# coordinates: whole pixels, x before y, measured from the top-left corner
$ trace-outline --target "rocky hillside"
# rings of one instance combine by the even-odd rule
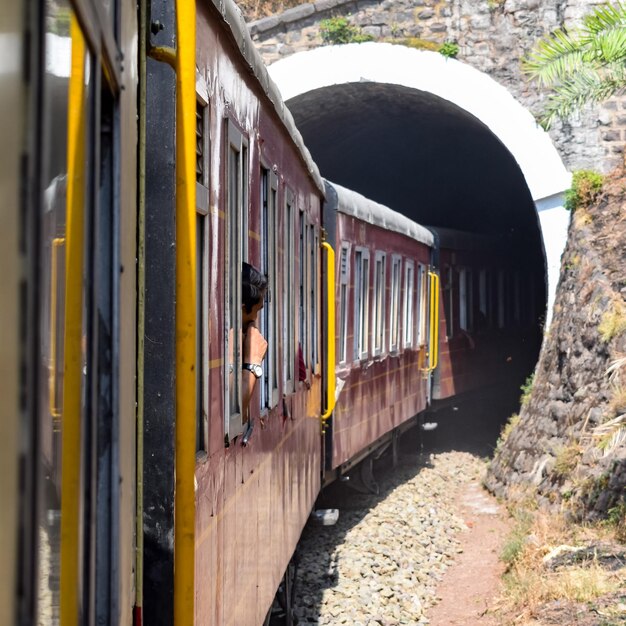
[[[486,484],[495,495],[516,498],[531,493],[543,508],[566,511],[573,519],[595,519],[608,516],[618,522],[626,517],[626,176],[623,170],[610,176],[601,195],[591,207],[576,209],[571,222],[568,245],[564,253],[553,321],[544,342],[533,380],[523,398],[519,416],[514,416],[501,441],[489,471]]]

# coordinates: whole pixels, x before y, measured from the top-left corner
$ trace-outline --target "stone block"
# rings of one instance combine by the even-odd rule
[[[281,14],[281,21],[286,24],[295,22],[303,19],[315,13],[315,5],[308,3],[289,9]]]
[[[622,138],[619,130],[610,130],[601,132],[601,137],[603,141],[620,141]]]
[[[435,14],[433,10],[429,8],[419,11],[417,14],[417,18],[421,20],[426,20],[431,19],[434,15]]]

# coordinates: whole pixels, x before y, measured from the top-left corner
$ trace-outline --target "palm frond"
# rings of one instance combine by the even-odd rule
[[[626,25],[626,7],[623,2],[618,2],[612,5],[608,4],[597,7],[588,15],[583,18],[583,30],[592,36],[596,36],[604,32],[619,28],[624,28]]]
[[[625,69],[618,64],[608,66],[599,70],[586,67],[581,69],[570,78],[564,81],[549,97],[547,105],[543,113],[540,117],[540,123],[547,131],[556,119],[566,119],[576,112],[581,110],[585,105],[603,101],[621,91],[624,87]]]
[[[551,37],[538,43],[534,50],[522,63],[523,71],[532,79],[545,86],[549,86],[555,83],[584,66],[586,59],[585,53],[588,46],[581,46],[577,37],[563,30],[558,30],[553,33]]]

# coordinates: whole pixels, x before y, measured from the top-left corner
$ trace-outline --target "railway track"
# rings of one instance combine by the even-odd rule
[[[471,453],[454,451],[425,455],[403,449],[396,468],[381,462],[376,472],[381,492],[377,495],[363,495],[340,483],[333,485],[323,494],[319,506],[339,508],[340,514],[336,526],[318,526],[311,520],[304,530],[298,549],[298,587],[296,591],[295,614],[301,624],[368,626],[415,625],[428,625],[426,610],[436,602],[436,586],[460,549],[459,534],[467,527],[454,508],[455,493],[483,475],[484,463],[480,457]]]

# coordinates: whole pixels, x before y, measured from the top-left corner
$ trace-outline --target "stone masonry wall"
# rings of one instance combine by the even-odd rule
[[[523,405],[517,423],[499,446],[491,465],[486,484],[496,495],[512,498],[532,493],[543,507],[564,510],[577,519],[592,519],[605,516],[610,509],[626,510],[626,274],[626,179],[617,177],[608,184],[608,192],[591,210],[579,209],[573,216],[568,244],[562,259],[561,278],[557,291],[553,322],[545,338],[529,398]]]
[[[534,84],[529,84],[522,74],[520,62],[539,38],[560,27],[573,28],[594,5],[601,4],[594,0],[319,0],[249,24],[251,35],[264,60],[269,64],[283,57],[322,45],[319,29],[321,20],[336,16],[349,16],[350,22],[380,41],[406,43],[409,38],[440,44],[450,41],[459,44],[458,60],[486,73],[509,90],[518,101],[533,113],[538,113],[545,96]],[[587,111],[567,124],[556,124],[550,134],[568,169],[594,169],[605,173],[622,162],[624,146],[626,142],[626,100],[614,100],[599,108]]]

